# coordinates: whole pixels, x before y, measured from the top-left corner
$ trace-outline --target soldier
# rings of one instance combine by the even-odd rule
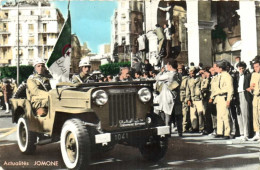
[[[188,76],[186,71],[183,65],[179,65],[178,68],[178,73],[182,75],[182,76],[181,80],[182,79],[180,87],[180,99],[182,106],[183,123],[182,121],[183,128],[183,132],[187,132],[188,128],[188,121],[189,123],[188,114],[188,103],[187,105],[188,99],[186,98],[187,84],[188,80]]]
[[[91,63],[88,61],[84,59],[82,60],[81,60],[79,64],[80,70],[80,74],[78,75],[73,75],[72,80],[73,83],[86,83],[90,81],[88,80],[92,80],[92,78],[90,74],[89,74],[91,66]]]
[[[228,64],[226,61],[222,60],[218,62],[217,61],[217,65],[216,70],[217,70],[219,74],[218,79],[218,86],[214,95],[216,96],[215,101],[216,101],[217,111],[217,136],[215,137],[219,137],[223,135],[223,130],[224,132],[224,139],[229,139],[230,137],[230,130],[231,132],[230,123],[230,114],[229,110],[230,106],[230,103],[233,97],[234,90],[233,89],[233,82],[232,78],[228,72],[227,74],[227,70]],[[224,125],[224,130],[223,128]]]
[[[253,65],[254,69],[254,71],[256,72],[252,73],[250,84],[250,87],[246,90],[253,93],[254,97],[253,98],[253,127],[255,134],[255,136],[251,139],[249,140],[257,141],[255,140],[260,140],[260,133],[259,135],[260,129],[260,62],[259,60],[255,60]]]
[[[210,92],[209,96],[211,97],[209,99],[207,111],[211,114],[211,119],[212,123],[213,133],[210,135],[216,135],[217,133],[217,118],[216,103],[214,99],[215,99],[215,96],[216,90],[218,87],[218,75],[216,69],[216,62],[211,69],[210,67],[211,78],[210,85],[209,93]]]
[[[12,94],[12,88],[10,84],[10,81],[6,78],[3,79],[3,84],[2,88],[4,97],[5,107],[6,105],[6,111],[4,112],[9,113],[9,99],[11,98]]]
[[[31,102],[33,110],[36,110],[37,115],[39,116],[43,116],[47,115],[48,99],[48,92],[51,88],[49,80],[49,77],[47,77],[45,65],[45,61],[42,59],[39,58],[35,60],[34,65],[34,69],[35,73],[28,78],[27,83],[27,90],[29,98],[29,99]]]
[[[197,112],[199,119],[199,131],[203,133],[204,131],[204,115],[205,113],[202,100],[201,83],[201,77],[196,76],[196,72],[195,67],[192,66],[189,71],[190,75],[190,77],[188,81],[188,85],[187,88],[188,88],[186,96],[188,101],[188,106],[190,106],[190,116],[192,127],[193,132],[198,130],[198,123],[196,113]]]

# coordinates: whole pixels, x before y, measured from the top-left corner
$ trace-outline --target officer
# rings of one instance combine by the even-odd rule
[[[246,90],[248,91],[252,93],[253,93],[254,97],[253,98],[253,127],[255,134],[255,136],[251,139],[249,140],[257,141],[255,140],[260,140],[260,104],[260,60],[255,60],[253,65],[254,69],[254,71],[256,72],[252,73],[252,75],[250,83],[250,87]]]
[[[188,121],[189,123],[188,114],[188,103],[187,105],[188,99],[186,98],[186,94],[187,86],[188,78],[189,78],[185,69],[183,65],[178,65],[178,73],[182,75],[182,76],[181,80],[182,79],[180,87],[180,100],[182,104],[182,108],[183,122],[183,132],[187,132],[188,128]]]
[[[46,68],[45,67],[45,61],[42,59],[39,58],[35,60],[34,65],[34,71],[35,73],[30,76],[29,77],[27,81],[27,92],[29,99],[31,102],[33,110],[35,110],[37,115],[40,116],[44,116],[47,114],[48,100],[48,92],[51,88],[49,80],[50,77],[48,77]]]
[[[196,70],[194,66],[192,66],[189,71],[190,76],[188,80],[187,91],[187,92],[186,96],[188,101],[188,106],[190,106],[190,116],[192,127],[193,132],[197,131],[198,129],[198,122],[199,122],[199,131],[203,133],[204,131],[204,113],[205,113],[202,100],[201,83],[202,79],[200,78],[202,77],[196,76]],[[196,112],[197,112],[199,120],[199,121],[197,121],[197,119]]]
[[[91,66],[91,64],[88,60],[84,59],[82,60],[81,60],[79,64],[80,70],[80,74],[78,75],[73,75],[72,80],[73,83],[85,83],[90,82],[88,81],[92,79],[92,78],[90,74],[89,74]]]
[[[215,93],[216,98],[215,98],[217,110],[217,136],[215,137],[219,137],[223,135],[223,130],[224,132],[224,139],[229,139],[231,130],[230,123],[230,114],[229,110],[230,106],[231,99],[232,101],[234,91],[233,86],[233,80],[229,73],[227,71],[228,64],[226,60],[222,60],[217,62],[217,66],[216,69],[219,74],[218,77],[218,86]],[[224,125],[224,130],[223,128]]]

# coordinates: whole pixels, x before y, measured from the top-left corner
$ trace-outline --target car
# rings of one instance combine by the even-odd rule
[[[32,108],[30,101],[27,97],[26,83],[24,83],[18,88],[17,92],[11,100],[12,110],[12,121],[17,123],[17,138],[20,151],[25,154],[33,154],[38,146],[60,141],[60,145],[62,157],[65,164],[68,169],[85,169],[91,162],[90,158],[92,154],[105,152],[112,149],[117,144],[121,144],[139,148],[142,155],[145,159],[152,161],[157,161],[164,157],[168,146],[168,139],[170,135],[170,127],[165,125],[161,117],[153,112],[153,83],[156,81],[134,81],[132,82],[109,82],[81,84],[63,83],[59,83],[56,88],[49,91],[49,99],[48,113],[45,117],[37,116]]]

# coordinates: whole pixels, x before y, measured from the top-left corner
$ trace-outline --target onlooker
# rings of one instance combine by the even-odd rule
[[[4,112],[9,113],[9,99],[11,98],[12,94],[12,88],[10,84],[10,82],[6,77],[3,81],[3,87],[2,87],[4,98],[5,105],[6,107],[6,111]]]

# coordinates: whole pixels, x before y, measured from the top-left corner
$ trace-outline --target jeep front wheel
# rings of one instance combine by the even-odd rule
[[[166,153],[168,146],[168,138],[166,137],[160,138],[162,137],[156,136],[151,136],[146,142],[146,143],[140,146],[139,149],[142,155],[146,160],[151,161],[157,161],[164,157],[164,156]]]
[[[25,154],[32,154],[36,149],[36,145],[35,145],[37,137],[36,137],[35,133],[29,131],[27,122],[25,118],[21,117],[20,117],[18,121],[17,128],[17,135],[18,145],[21,152]]]
[[[88,132],[86,128],[86,127],[81,120],[77,119],[70,119],[65,122],[62,128],[60,144],[63,160],[68,169],[86,169],[86,167],[89,163],[90,157],[90,141]]]

